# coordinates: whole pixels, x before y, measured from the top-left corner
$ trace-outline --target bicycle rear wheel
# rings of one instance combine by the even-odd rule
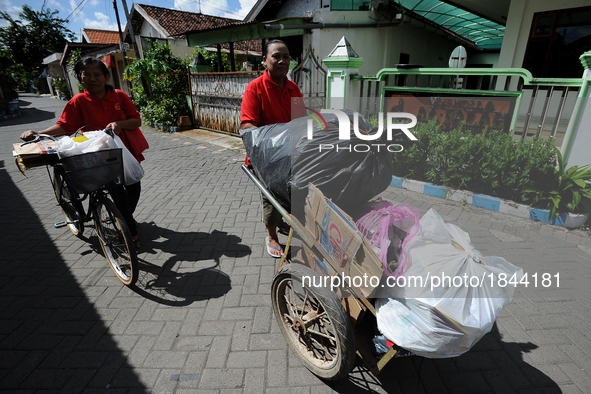
[[[99,196],[96,201],[93,214],[96,229],[101,246],[107,261],[119,280],[125,285],[130,286],[136,282],[138,275],[138,261],[136,251],[132,241],[132,237],[127,225],[124,220],[122,215],[114,203],[105,196]]]
[[[55,166],[54,169],[53,186],[57,201],[61,208],[68,228],[75,236],[80,237],[82,236],[84,228],[83,214],[80,213],[85,211],[82,204],[78,199],[78,194],[65,174],[64,168],[60,166]]]

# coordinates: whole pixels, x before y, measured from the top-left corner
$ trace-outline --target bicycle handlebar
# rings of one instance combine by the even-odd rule
[[[36,133],[32,139],[21,144],[21,147],[27,144],[37,142],[45,138],[50,139],[54,141],[58,141],[56,137],[51,135],[47,134]],[[116,136],[115,135],[114,130],[110,127],[106,127],[106,128],[102,130],[104,132],[112,137]],[[80,132],[82,128],[80,128],[74,133],[75,135],[79,133]],[[82,126],[85,127],[87,126]]]
[[[114,130],[110,127],[106,127],[103,131],[112,137],[116,136],[115,135]]]

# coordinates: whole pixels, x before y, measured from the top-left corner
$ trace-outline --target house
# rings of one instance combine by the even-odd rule
[[[516,117],[511,128],[522,138],[541,135],[560,136],[567,142],[562,151],[584,146],[573,141],[582,111],[578,92],[587,92],[586,81],[581,85],[583,70],[581,55],[591,48],[591,6],[588,0],[499,0],[487,2],[475,0],[371,0],[288,0],[280,1],[258,0],[242,24],[231,28],[219,27],[208,30],[185,32],[189,46],[215,45],[241,39],[262,40],[281,37],[298,63],[291,75],[307,98],[321,98],[330,94],[325,81],[331,79],[335,83],[355,79],[361,82],[360,92],[368,98],[382,95],[384,86],[398,86],[405,89],[420,89],[419,78],[441,79],[449,65],[452,51],[460,44],[467,50],[466,72],[471,68],[473,77],[453,86],[474,89],[483,84],[492,87],[499,93],[511,89],[520,100],[516,112],[521,124],[515,128]],[[358,68],[344,69],[331,76],[324,61],[343,37],[361,60]],[[521,73],[530,84],[524,90],[517,76],[509,86],[504,86],[511,78],[507,73]],[[415,87],[405,86],[406,75],[414,73]],[[427,75],[429,70],[439,70],[435,75]],[[401,71],[404,66],[418,71]],[[576,157],[586,157],[583,152]]]
[[[173,55],[183,58],[189,57],[194,58],[195,49],[189,46],[184,35],[185,31],[195,31],[208,30],[219,26],[228,27],[242,22],[239,20],[177,10],[141,4],[134,4],[131,13],[131,24],[139,57],[144,58],[144,52],[152,42],[168,42]],[[248,40],[239,40],[231,45],[227,43],[223,45],[205,46],[208,51],[239,55],[239,61],[246,61],[261,53],[257,52],[254,43]]]
[[[44,78],[42,73],[40,77],[41,84],[48,89],[48,93],[54,96],[58,96],[58,94],[54,88],[53,83],[54,79],[65,78],[65,73],[60,63],[63,54],[57,53],[53,53],[43,59],[43,64],[47,67],[43,74],[47,74]]]
[[[124,69],[127,63],[126,57],[135,57],[135,53],[128,43],[121,40],[122,34],[117,31],[83,28],[81,32],[82,38],[82,42],[78,43],[72,42],[68,42],[65,46],[60,58],[60,65],[65,71],[72,95],[81,91],[81,87],[76,77],[72,68],[69,64],[71,56],[76,53],[76,57],[81,56],[95,56],[104,61],[111,74],[110,79],[110,83],[117,88],[125,91],[129,94],[129,88],[126,81],[122,77]]]

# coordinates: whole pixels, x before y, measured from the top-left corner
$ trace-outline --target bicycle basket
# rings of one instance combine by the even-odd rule
[[[120,184],[120,178],[123,173],[122,148],[110,149],[76,155],[63,158],[60,161],[65,171],[67,176],[76,190],[80,193],[90,193],[95,191],[107,184],[113,181]]]

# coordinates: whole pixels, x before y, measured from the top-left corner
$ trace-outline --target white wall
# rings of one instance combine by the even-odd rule
[[[375,75],[381,68],[394,67],[400,61],[400,53],[406,53],[410,55],[410,63],[423,65],[425,67],[447,67],[450,54],[459,43],[448,39],[437,33],[430,31],[421,24],[402,23],[401,25],[386,27],[354,28],[334,28],[312,29],[311,36],[305,37],[304,48],[308,46],[307,40],[311,40],[312,46],[321,59],[326,58],[343,36],[350,42],[351,46],[365,61],[360,70],[361,75]],[[317,11],[314,15],[314,22],[325,23],[337,23],[360,24],[374,23],[378,16],[373,11],[363,12],[338,12],[334,11],[329,13]]]
[[[142,26],[139,33],[140,36],[158,38],[167,38],[164,36],[156,29],[149,23],[145,20],[144,20],[142,24]]]
[[[172,55],[185,59],[185,58],[190,57],[192,61],[194,58],[193,54],[196,48],[187,46],[187,42],[185,38],[181,39],[172,39],[168,40]]]

